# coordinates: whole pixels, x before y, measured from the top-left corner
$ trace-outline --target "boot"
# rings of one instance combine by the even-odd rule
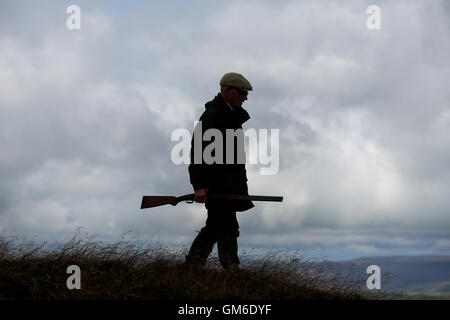
[[[218,239],[218,251],[219,259],[221,266],[225,269],[231,268],[235,269],[239,269],[240,262],[238,256],[238,250],[237,237],[228,236],[226,237],[222,237]]]

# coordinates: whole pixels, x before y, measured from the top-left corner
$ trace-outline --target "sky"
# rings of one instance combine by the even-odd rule
[[[170,138],[176,129],[192,130],[205,106],[219,91],[219,80],[225,72],[241,72],[254,87],[243,106],[251,116],[243,130],[278,129],[279,168],[275,174],[261,175],[264,163],[247,164],[249,194],[284,196],[283,203],[255,203],[255,208],[238,214],[240,251],[293,250],[305,255],[337,260],[369,256],[410,255],[450,255],[450,96],[450,3],[444,0],[264,1],[17,1],[1,0],[0,10],[0,234],[54,240],[74,234],[79,228],[102,239],[116,239],[127,232],[170,246],[189,246],[207,218],[203,204],[185,204],[140,210],[142,195],[181,195],[193,192],[186,164],[174,164],[170,154],[177,143]],[[78,5],[81,14],[80,29],[69,29],[66,22],[73,16],[65,10],[71,5]],[[371,15],[366,10],[371,4],[380,8],[379,29],[368,29],[367,22]]]

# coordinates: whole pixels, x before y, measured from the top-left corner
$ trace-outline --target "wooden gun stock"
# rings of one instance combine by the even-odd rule
[[[191,203],[194,201],[194,193],[189,194],[177,197],[173,196],[143,196],[141,205],[141,209],[149,208],[154,207],[160,206],[168,204],[175,206],[182,201],[187,201]],[[219,194],[208,194],[207,199],[237,200],[265,201],[283,202],[283,196],[269,196],[251,195],[247,196],[241,195]]]
[[[141,209],[155,207],[169,204],[175,206],[180,202],[183,201],[194,201],[194,193],[193,193],[178,197],[172,196],[143,196],[141,205]]]

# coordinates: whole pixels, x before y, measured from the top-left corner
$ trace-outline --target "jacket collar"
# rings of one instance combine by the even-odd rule
[[[218,93],[214,99],[210,102],[205,105],[205,109],[211,106],[210,103],[212,103],[226,112],[231,112],[236,119],[238,120],[241,125],[250,119],[250,117],[248,113],[244,108],[240,107],[235,107],[231,110],[227,103],[224,99],[220,92]]]

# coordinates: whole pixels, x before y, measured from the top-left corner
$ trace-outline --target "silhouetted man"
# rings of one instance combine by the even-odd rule
[[[237,239],[239,235],[239,226],[236,215],[236,211],[246,211],[254,206],[250,200],[214,200],[208,199],[208,193],[248,195],[247,179],[245,165],[244,137],[241,125],[251,117],[242,106],[243,102],[247,100],[248,91],[254,90],[248,80],[238,73],[226,73],[220,81],[221,90],[213,100],[206,103],[204,111],[194,131],[194,136],[191,143],[191,163],[189,167],[190,180],[195,192],[195,201],[205,203],[207,211],[207,218],[206,223],[192,243],[189,253],[186,257],[186,264],[204,265],[216,242],[218,246],[219,263],[225,268],[238,268],[239,264]],[[222,145],[218,144],[217,138],[213,135],[220,132],[222,139]],[[214,129],[209,131],[214,138],[206,139],[204,135],[209,129]],[[214,161],[206,159],[209,154]],[[196,138],[197,134],[201,134],[201,139]],[[231,135],[230,131],[236,133]]]

